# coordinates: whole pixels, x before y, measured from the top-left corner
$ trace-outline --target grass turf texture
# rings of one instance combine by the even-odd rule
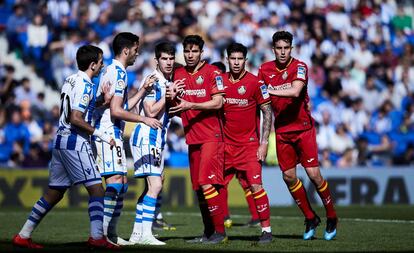
[[[240,226],[249,220],[247,208],[231,208],[233,227],[226,230],[230,240],[228,244],[216,245],[189,244],[184,241],[202,234],[201,218],[197,208],[173,208],[163,207],[164,216],[167,221],[176,226],[177,231],[155,231],[167,245],[163,246],[127,246],[122,248],[120,252],[268,252],[342,252],[346,251],[363,252],[392,252],[399,251],[414,252],[414,206],[394,206],[360,206],[338,207],[337,212],[340,218],[337,238],[332,241],[324,241],[323,236],[325,225],[324,208],[316,208],[317,212],[322,219],[322,224],[317,228],[316,239],[311,241],[303,241],[302,236],[304,230],[303,217],[296,207],[289,207],[271,208],[272,219],[273,243],[265,245],[259,245],[255,242],[260,234],[260,228],[244,228]],[[46,246],[41,252],[80,252],[89,251],[86,246],[89,230],[89,222],[86,208],[80,209],[54,209],[42,222],[33,235],[33,240]],[[13,209],[1,208],[0,213],[0,252],[34,252],[30,250],[14,248],[11,244],[12,236],[17,233],[27,217],[30,210]],[[123,238],[128,239],[132,229],[135,211],[128,208],[122,214],[118,228],[119,234]]]

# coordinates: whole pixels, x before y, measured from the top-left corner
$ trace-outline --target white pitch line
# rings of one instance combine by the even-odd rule
[[[342,221],[358,222],[381,223],[387,223],[410,224],[414,224],[414,220],[409,220],[387,219],[376,219],[354,218],[338,218]],[[186,216],[201,217],[200,213],[194,212],[163,212],[163,215],[170,216]],[[88,211],[81,211],[78,210],[74,211],[64,211],[52,212],[53,215],[69,215],[84,214]],[[294,216],[271,216],[272,219],[283,220],[302,220],[304,217]],[[0,216],[19,216],[23,214],[28,214],[28,211],[16,211],[12,213],[8,212],[0,211]],[[231,217],[236,218],[249,218],[252,216],[248,215],[232,214]],[[127,211],[121,213],[128,215],[135,215],[135,211]]]

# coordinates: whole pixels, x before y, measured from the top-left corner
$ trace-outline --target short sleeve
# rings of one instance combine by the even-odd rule
[[[74,94],[72,110],[73,109],[83,112],[82,113],[87,109],[92,98],[93,86],[89,83],[85,81],[78,85]]]

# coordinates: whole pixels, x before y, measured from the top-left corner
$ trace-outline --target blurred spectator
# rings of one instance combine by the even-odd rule
[[[43,150],[43,149],[40,145],[36,143],[32,143],[30,146],[28,154],[26,155],[22,161],[21,167],[26,168],[46,168],[48,164],[51,157],[51,156],[48,152]]]
[[[3,105],[7,105],[11,103],[14,96],[14,91],[15,89],[19,84],[15,78],[14,76],[15,74],[15,69],[14,67],[10,65],[6,65],[5,68],[5,73],[4,77],[1,77],[0,82],[0,104]]]
[[[357,165],[357,155],[356,151],[352,148],[347,148],[343,153],[343,154],[338,160],[336,166],[339,168],[351,168]]]
[[[16,100],[16,104],[20,104],[22,101],[27,100],[31,103],[35,103],[37,99],[36,93],[32,90],[31,85],[30,79],[29,79],[25,77],[21,80],[21,86],[17,87],[14,92],[16,97],[15,102]]]
[[[13,51],[16,49],[22,50],[23,46],[23,39],[22,37],[26,31],[28,23],[28,18],[24,14],[24,6],[20,4],[16,4],[13,8],[13,14],[8,18],[6,26],[6,34],[9,46],[9,52]]]

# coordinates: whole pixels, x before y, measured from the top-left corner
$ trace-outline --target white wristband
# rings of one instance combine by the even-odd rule
[[[107,134],[98,129],[95,129],[94,133],[92,134],[95,136],[99,138],[103,141],[109,144],[112,138]]]

